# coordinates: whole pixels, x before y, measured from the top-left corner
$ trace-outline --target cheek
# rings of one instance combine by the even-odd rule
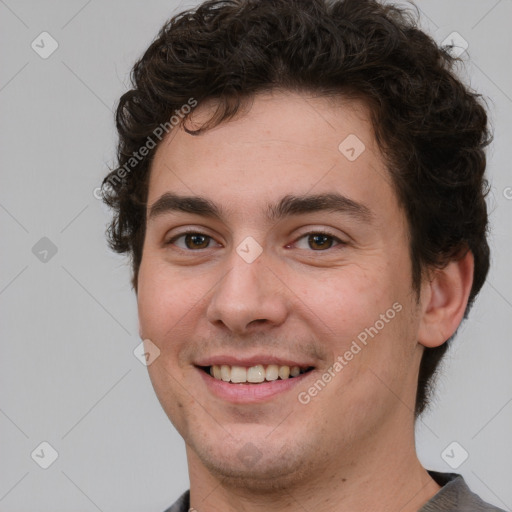
[[[139,272],[137,302],[141,335],[154,341],[164,339],[166,334],[183,314],[183,310],[187,305],[186,295],[176,292],[182,288],[178,275],[175,280],[169,275],[169,271],[156,261],[148,258],[142,260]]]
[[[137,301],[140,331],[142,339],[149,339],[158,346],[165,361],[170,365],[181,364],[180,355],[197,326],[201,324],[209,291],[212,287],[212,280],[204,275],[200,276],[182,269],[174,269],[165,261],[160,258],[148,255],[141,264],[139,275]]]
[[[338,380],[346,386],[354,379],[366,383],[363,387],[378,384],[378,379],[370,369],[382,378],[390,382],[394,381],[401,365],[406,365],[410,361],[415,343],[413,330],[410,285],[403,271],[399,273],[394,263],[381,261],[379,265],[374,261],[367,265],[351,265],[337,271],[327,282],[319,284],[312,282],[305,299],[317,317],[324,323],[327,336],[323,341],[330,340],[329,349],[334,359],[342,356],[344,365],[343,378]]]
[[[304,294],[304,301],[315,315],[325,324],[326,329],[342,343],[355,336],[361,331],[373,324],[379,319],[379,315],[391,307],[397,299],[395,290],[391,288],[385,280],[385,273],[377,267],[368,266],[367,268],[355,264],[338,269],[323,281],[312,280],[307,287],[302,287]]]

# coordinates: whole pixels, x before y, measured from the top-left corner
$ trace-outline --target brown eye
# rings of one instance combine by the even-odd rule
[[[292,245],[299,249],[320,252],[329,250],[338,246],[342,246],[347,245],[337,237],[327,232],[317,231],[312,231],[304,234],[296,240]]]
[[[184,233],[173,238],[167,242],[167,245],[175,245],[180,248],[184,250],[197,250],[210,248],[212,244],[213,240],[210,236],[201,233],[195,232],[190,232],[188,233]]]
[[[204,249],[208,247],[211,238],[206,235],[199,234],[193,233],[189,233],[185,235],[185,244],[187,248],[192,249]]]
[[[311,249],[316,250],[323,250],[331,248],[333,244],[333,238],[332,236],[320,233],[315,233],[317,234],[312,234],[308,235],[308,244]]]

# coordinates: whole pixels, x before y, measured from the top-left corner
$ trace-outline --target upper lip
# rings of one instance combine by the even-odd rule
[[[301,368],[309,368],[315,365],[308,361],[301,361],[286,357],[271,356],[267,354],[268,355],[256,355],[249,357],[239,357],[231,355],[217,355],[202,359],[199,360],[194,363],[197,366],[206,367],[216,365],[223,365],[249,367],[260,365],[270,365],[272,364],[280,366],[297,366]]]

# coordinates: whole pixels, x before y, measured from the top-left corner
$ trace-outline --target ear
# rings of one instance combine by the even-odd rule
[[[442,269],[435,269],[427,280],[422,284],[421,301],[422,313],[418,335],[418,342],[422,345],[430,348],[440,346],[453,335],[463,319],[473,281],[474,259],[472,252],[468,250],[460,259],[452,261]]]

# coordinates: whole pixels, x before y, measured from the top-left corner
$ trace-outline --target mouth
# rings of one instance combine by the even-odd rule
[[[248,367],[243,366],[222,364],[223,365],[201,366],[197,367],[215,379],[223,382],[237,384],[259,384],[294,379],[315,369],[311,366],[306,367],[271,364],[266,365],[258,364]]]
[[[285,396],[299,385],[305,385],[305,381],[315,372],[315,366],[294,364],[290,361],[266,361],[260,364],[257,359],[242,361],[229,361],[227,357],[208,362],[213,364],[202,363],[195,365],[209,393],[225,402],[233,404],[242,405],[269,403],[281,396]],[[233,364],[223,364],[229,362]]]

